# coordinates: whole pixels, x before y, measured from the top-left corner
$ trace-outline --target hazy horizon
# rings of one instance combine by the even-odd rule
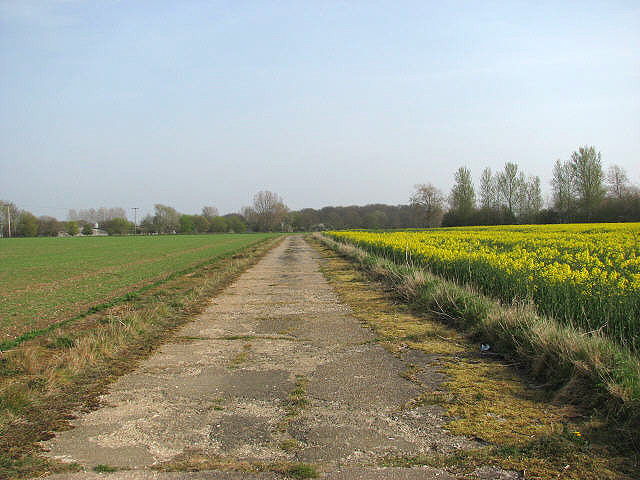
[[[322,2],[125,2],[117,0],[0,0],[0,197],[39,215],[66,218],[67,210],[106,207],[140,207],[138,218],[152,211],[154,203],[168,204],[185,213],[198,213],[203,205],[215,205],[222,214],[240,211],[260,189],[275,191],[294,210],[327,206],[407,203],[414,184],[431,182],[447,194],[458,166],[470,167],[477,183],[484,166],[496,171],[508,161],[517,163],[527,175],[539,175],[546,195],[554,162],[586,143],[602,152],[603,165],[622,165],[634,184],[640,183],[640,3],[634,1],[596,2]]]

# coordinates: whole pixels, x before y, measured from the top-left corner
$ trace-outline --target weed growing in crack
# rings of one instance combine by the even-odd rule
[[[296,416],[300,413],[300,410],[306,406],[308,402],[306,398],[306,387],[308,384],[308,379],[301,375],[297,375],[296,378],[295,389],[289,393],[287,403],[287,416],[291,417]]]
[[[116,472],[118,469],[115,467],[104,464],[99,464],[95,466],[94,466],[92,470],[97,473],[109,473]]]
[[[301,448],[301,444],[296,440],[290,437],[283,440],[279,443],[279,448],[284,451],[288,453],[291,453]]]

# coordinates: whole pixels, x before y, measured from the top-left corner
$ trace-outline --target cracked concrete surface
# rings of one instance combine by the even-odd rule
[[[435,389],[444,378],[423,360],[424,384],[420,386],[402,377],[401,372],[422,359],[414,355],[404,359],[393,356],[374,341],[374,335],[350,314],[349,308],[341,303],[319,269],[319,255],[299,236],[289,236],[215,299],[204,312],[179,331],[175,343],[165,344],[134,372],[120,378],[102,398],[103,407],[75,419],[73,430],[62,432],[43,444],[51,457],[83,465],[88,472],[52,476],[59,479],[94,478],[91,468],[101,463],[126,470],[108,476],[112,479],[284,478],[275,473],[183,472],[160,472],[149,470],[153,466],[192,453],[251,462],[304,462],[316,464],[325,479],[449,479],[451,475],[432,468],[376,468],[376,460],[387,455],[416,455],[436,451],[440,453],[478,446],[471,440],[453,436],[445,430],[443,412],[436,406],[405,407],[407,403],[429,388]],[[305,379],[303,397],[306,402],[292,412],[290,396],[300,378]],[[294,448],[282,448],[284,439],[293,439]]]

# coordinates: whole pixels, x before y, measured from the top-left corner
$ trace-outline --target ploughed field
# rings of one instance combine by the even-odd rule
[[[222,234],[218,235],[45,238],[29,238],[1,239],[0,248],[0,344],[36,329],[42,329],[62,320],[81,314],[98,305],[103,304],[165,279],[169,276],[209,262],[214,258],[229,254],[266,238],[273,234]]]
[[[373,232],[365,231],[329,232],[333,238],[353,243],[374,253],[390,257],[397,263],[411,263],[425,266],[434,273],[462,283],[471,285],[483,292],[506,302],[519,301],[532,301],[540,313],[585,331],[599,330],[617,342],[637,353],[640,349],[640,223],[620,224],[584,224],[465,227],[412,231]]]

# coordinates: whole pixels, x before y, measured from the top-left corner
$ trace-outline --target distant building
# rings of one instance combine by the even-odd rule
[[[94,223],[89,236],[108,236],[108,233],[104,230],[100,229],[98,223]]]
[[[91,236],[108,236],[108,233],[104,230],[97,228],[97,223],[95,228],[92,228],[92,231]]]

